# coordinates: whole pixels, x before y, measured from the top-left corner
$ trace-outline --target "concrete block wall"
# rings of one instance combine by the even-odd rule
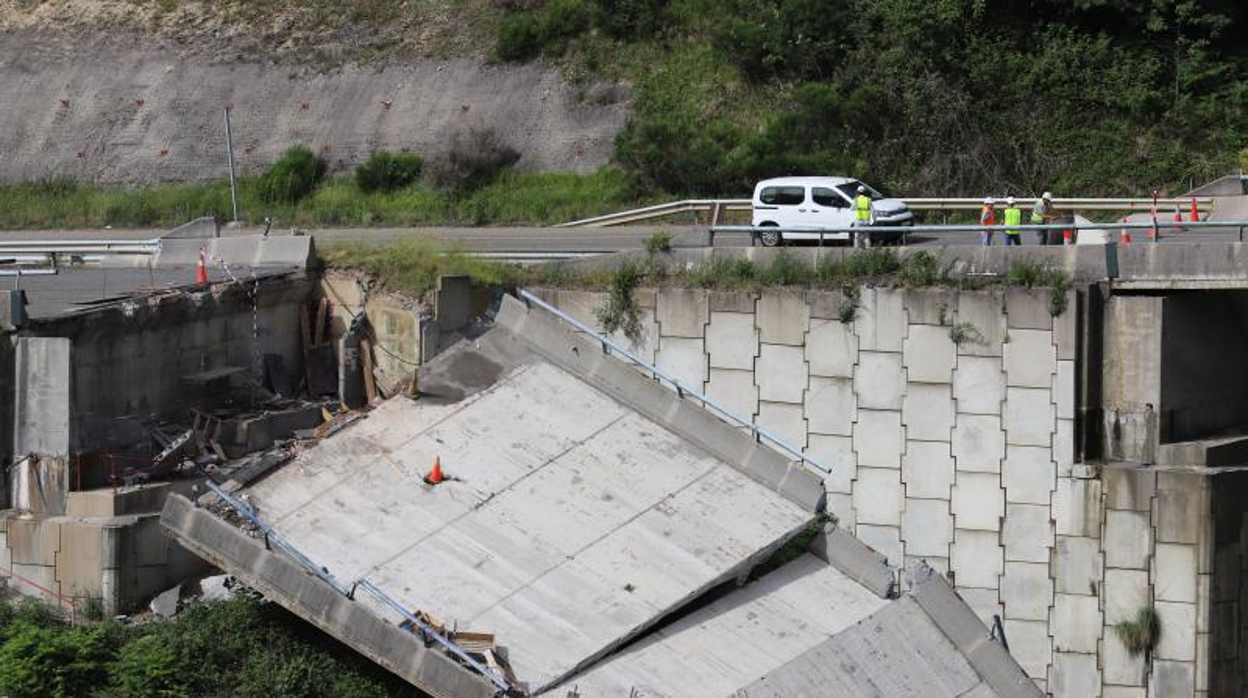
[[[965,292],[919,289],[862,288],[856,301],[839,293],[766,289],[756,294],[667,288],[640,297],[647,334],[639,353],[673,374],[814,455],[833,470],[824,480],[829,510],[845,528],[899,566],[920,558],[947,577],[987,626],[1000,615],[1012,653],[1035,683],[1057,696],[1128,695],[1193,695],[1208,683],[1195,668],[1208,665],[1209,634],[1195,623],[1209,601],[1208,546],[1198,524],[1208,507],[1201,478],[1154,473],[1166,483],[1138,482],[1074,462],[1076,347],[1075,302],[1060,317],[1049,314],[1049,292],[1014,289]],[[1128,655],[1112,626],[1151,602],[1171,628],[1149,664]],[[599,297],[591,292],[545,291],[545,298],[593,325]],[[856,304],[852,323],[840,321],[847,303]]]

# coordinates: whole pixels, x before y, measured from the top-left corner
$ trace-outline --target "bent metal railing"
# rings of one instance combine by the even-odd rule
[[[209,479],[206,486],[234,511],[253,525],[263,534],[266,548],[278,547],[307,571],[328,584],[345,597],[354,600],[356,590],[363,590],[385,605],[401,615],[415,627],[421,640],[436,643],[473,670],[487,678],[501,693],[511,690],[508,681],[472,657],[452,640],[436,630],[368,580],[362,578],[348,585],[340,581],[329,572],[328,568],[317,564],[269,525],[262,521],[250,505],[234,497]]]
[[[554,315],[583,333],[590,335],[602,348],[605,354],[615,353],[647,371],[655,378],[670,384],[675,388],[678,396],[682,398],[690,397],[697,401],[705,408],[709,408],[731,423],[747,428],[757,443],[767,443],[772,447],[793,457],[821,475],[831,474],[831,470],[816,459],[796,448],[768,430],[744,418],[700,392],[684,385],[680,380],[640,357],[585,323],[546,302],[529,291],[518,290],[519,297],[528,306],[536,306]]]

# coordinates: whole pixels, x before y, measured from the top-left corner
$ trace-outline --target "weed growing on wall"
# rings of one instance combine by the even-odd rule
[[[669,252],[671,251],[673,237],[671,233],[664,230],[660,230],[647,237],[644,245],[647,252],[652,255]]]
[[[626,262],[612,274],[609,282],[607,298],[594,312],[604,331],[608,333],[621,332],[634,346],[639,345],[645,340],[644,331],[640,319],[640,310],[635,301],[633,293],[642,275],[641,269],[631,262]]]
[[[1114,627],[1115,633],[1133,656],[1150,653],[1160,641],[1162,630],[1161,620],[1154,607],[1147,606],[1138,610],[1134,618],[1117,623]]]

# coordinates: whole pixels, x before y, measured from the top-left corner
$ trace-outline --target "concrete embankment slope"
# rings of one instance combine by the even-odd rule
[[[349,65],[322,73],[310,68],[258,62],[219,62],[154,48],[136,37],[118,37],[107,41],[43,32],[17,31],[0,37],[0,118],[0,181],[28,180],[53,175],[70,175],[107,184],[214,179],[227,175],[223,108],[232,104],[234,139],[240,172],[258,172],[293,144],[304,143],[322,153],[334,171],[343,171],[363,160],[371,150],[408,148],[427,157],[444,153],[454,133],[471,128],[494,128],[521,154],[520,169],[590,171],[606,162],[615,136],[628,116],[623,90],[608,86],[588,89],[595,99],[591,105],[553,69],[537,65],[488,65],[477,59],[413,59],[381,65]]]
[[[495,329],[422,368],[421,399],[394,398],[371,411],[366,419],[299,455],[295,461],[247,488],[247,495],[265,522],[340,580],[367,580],[405,604],[467,629],[495,633],[519,681],[531,691],[543,690],[612,650],[716,585],[738,578],[818,518],[824,500],[819,478],[688,403],[549,320],[528,316],[516,300],[509,300]],[[353,624],[342,626],[277,577],[265,557],[241,553],[247,547],[173,504],[165,511],[164,526],[191,549],[270,593],[292,609],[433,693],[447,686],[435,676],[385,661],[384,643],[372,645]],[[422,482],[422,476],[438,458],[450,479],[434,488]],[[393,610],[356,597],[377,616],[397,622]]]

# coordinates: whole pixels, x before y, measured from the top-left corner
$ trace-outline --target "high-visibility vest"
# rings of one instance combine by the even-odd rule
[[[981,225],[991,226],[996,224],[996,217],[995,208],[988,205],[984,205],[981,210],[981,214],[980,219]]]
[[[1030,217],[1030,222],[1033,224],[1043,224],[1045,216],[1049,213],[1049,206],[1044,204],[1043,202],[1039,202],[1032,210]]]
[[[1022,211],[1015,206],[1004,209],[1004,224],[1007,226],[1016,226],[1021,224]],[[1016,229],[1008,229],[1004,232],[1008,235],[1019,235],[1020,231]]]
[[[861,222],[869,222],[871,218],[871,199],[864,194],[859,194],[855,199],[856,219]]]

